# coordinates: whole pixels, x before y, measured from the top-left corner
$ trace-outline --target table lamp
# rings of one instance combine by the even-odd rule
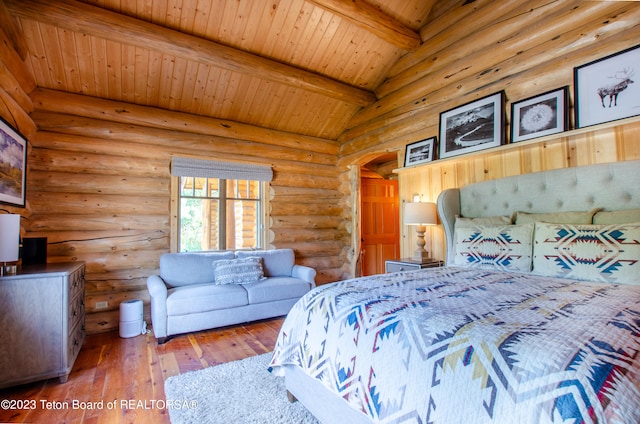
[[[7,266],[7,262],[17,262],[19,258],[19,246],[20,224],[20,214],[0,214],[0,276],[15,273],[15,267],[11,266]],[[14,271],[7,272],[10,268]]]
[[[424,237],[426,229],[426,225],[433,225],[437,224],[437,215],[435,203],[427,202],[406,202],[404,208],[404,225],[416,225],[417,241],[417,248],[414,253],[413,260],[423,262],[430,259],[428,251],[425,250],[426,243]]]

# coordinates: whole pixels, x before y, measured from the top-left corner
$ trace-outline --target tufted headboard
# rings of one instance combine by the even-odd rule
[[[640,208],[640,160],[635,160],[560,169],[520,175],[471,184],[460,188],[448,189],[442,192],[437,201],[438,213],[445,230],[447,249],[447,265],[453,260],[453,235],[456,215],[467,217],[484,217],[504,215],[510,216],[517,211],[542,213],[564,211],[588,211],[598,207],[604,210],[619,210]]]

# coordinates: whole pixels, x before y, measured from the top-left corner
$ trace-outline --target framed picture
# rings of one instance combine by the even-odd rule
[[[580,128],[639,115],[640,111],[640,84],[634,76],[640,67],[640,45],[574,68],[575,111],[576,128]]]
[[[502,91],[486,97],[455,108],[440,114],[440,158],[444,158],[477,151],[501,145],[504,141],[504,92]]]
[[[435,158],[436,138],[435,136],[428,139],[412,143],[406,146],[404,165],[405,167],[433,161]]]
[[[568,122],[567,106],[568,92],[568,87],[566,86],[524,100],[512,103],[511,108],[511,142],[517,142],[548,135],[559,133],[567,130]]]
[[[19,133],[12,128],[4,121],[0,119],[0,202],[17,206],[25,207],[26,164],[27,142]]]

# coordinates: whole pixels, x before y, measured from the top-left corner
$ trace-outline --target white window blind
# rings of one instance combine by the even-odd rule
[[[230,162],[226,162],[211,160],[180,157],[173,157],[171,167],[171,174],[174,176],[207,178],[216,178],[232,180],[246,180],[271,181],[273,177],[273,172],[271,166]]]

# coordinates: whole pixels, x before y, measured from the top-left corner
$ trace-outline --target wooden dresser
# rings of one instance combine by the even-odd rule
[[[84,302],[85,262],[71,262],[28,266],[20,269],[16,275],[0,277],[0,331],[2,335],[2,342],[0,346],[0,388],[56,377],[65,383],[82,345],[85,334],[85,307]]]

